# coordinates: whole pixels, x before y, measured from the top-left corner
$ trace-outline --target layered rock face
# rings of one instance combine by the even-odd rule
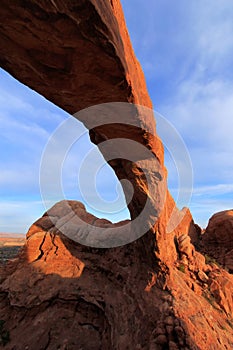
[[[97,228],[105,226],[109,228],[117,225],[94,217],[86,212],[82,203],[71,201],[64,201],[57,204],[31,227],[27,235],[27,243],[17,259],[9,263],[1,284],[1,296],[0,311],[6,322],[4,326],[10,335],[10,341],[5,345],[5,349],[144,349],[231,349],[233,342],[233,324],[231,319],[233,303],[232,295],[233,277],[213,264],[207,265],[203,256],[195,251],[188,235],[184,234],[177,237],[175,262],[172,275],[165,280],[163,271],[156,265],[156,260],[152,266],[138,241],[122,247],[111,249],[97,249],[78,244],[61,233],[57,227],[61,221],[66,222],[71,212],[83,219],[83,224],[76,228],[76,236],[86,231],[86,224],[95,222]]]
[[[201,241],[202,247],[203,252],[213,258],[224,267],[228,269],[230,273],[233,273],[233,210],[227,210],[215,214],[210,218],[209,222]]]
[[[163,147],[156,133],[153,113],[137,106],[128,104],[127,121],[108,105],[99,113],[90,106],[98,103],[129,102],[150,108],[151,104],[141,69],[133,53],[119,1],[65,1],[55,0],[47,2],[34,0],[10,2],[3,0],[1,4],[0,17],[1,23],[0,30],[1,66],[22,82],[34,89],[65,110],[73,114],[89,106],[88,112],[75,115],[89,128],[91,140],[98,145],[101,151],[120,179],[129,179],[135,192],[129,205],[132,221],[113,225],[106,220],[100,220],[89,214],[81,203],[71,201],[58,203],[31,227],[27,236],[27,243],[18,258],[10,263],[2,275],[0,308],[1,316],[5,322],[0,329],[0,342],[7,349],[166,349],[231,349],[233,345],[232,302],[233,277],[214,264],[206,264],[204,257],[196,251],[193,244],[200,232],[188,210],[178,211],[166,187],[166,171],[163,160]],[[106,249],[101,249],[104,234],[110,235],[121,230],[123,240],[125,227],[127,234],[134,234],[133,220],[139,216],[147,203],[148,209],[139,229],[145,224],[149,231],[144,236],[127,245]],[[133,141],[142,146],[146,153],[131,152],[133,161],[118,155],[116,146],[104,149],[101,142],[117,138]],[[85,241],[90,239],[93,247],[85,246]],[[127,198],[127,187],[123,187]],[[80,239],[84,239],[83,244],[79,244]],[[168,222],[172,229],[168,231]]]
[[[164,280],[162,275],[157,275],[139,250],[136,242],[124,247],[104,250],[82,246],[62,235],[46,214],[31,227],[27,235],[27,244],[17,261],[8,266],[11,271],[1,285],[2,290],[8,294],[7,298],[2,297],[1,311],[10,318],[6,326],[10,327],[11,340],[9,348],[23,349],[27,348],[32,349],[124,349],[159,348],[170,341],[174,343],[178,340],[184,345],[193,343],[185,331],[180,320],[175,318],[172,306],[172,297],[168,291],[163,291]],[[51,209],[56,222],[67,217],[72,210],[87,223],[91,223],[95,218],[97,227],[105,225],[114,225],[103,220],[101,221],[88,214],[81,203],[63,201]],[[166,323],[171,331],[169,338],[166,329]],[[81,225],[77,231],[84,231]],[[177,326],[177,332],[172,333]]]

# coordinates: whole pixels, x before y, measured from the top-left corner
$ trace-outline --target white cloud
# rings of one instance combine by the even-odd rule
[[[34,123],[29,120],[27,124],[19,118],[17,121],[17,115],[14,109],[11,113],[11,116],[5,115],[1,112],[0,117],[1,128],[0,133],[1,137],[5,138],[10,142],[19,142],[25,145],[31,146],[35,146],[37,143],[41,144],[41,140],[45,142],[48,137],[49,137],[49,133],[43,128],[39,124]]]
[[[16,171],[16,169],[1,169],[0,167],[0,185],[3,189],[5,187],[3,186],[11,187],[11,189],[17,189],[20,185],[20,191],[22,191],[22,185],[25,189],[28,185],[31,189],[31,185],[35,183],[34,182],[35,175],[32,169],[28,169],[28,168],[24,166],[20,168],[19,164],[20,171]]]
[[[233,184],[231,183],[227,184],[219,184],[215,185],[205,186],[198,187],[193,189],[193,194],[197,196],[201,195],[205,194],[204,195],[208,194],[211,196],[216,196],[223,195],[231,193],[233,193]]]
[[[216,211],[230,204],[229,198],[223,198],[232,188],[233,156],[232,130],[233,126],[233,87],[232,58],[233,43],[232,0],[213,1],[209,0],[190,2],[180,0],[176,2],[160,0],[156,1],[128,0],[123,2],[136,52],[144,68],[156,109],[167,117],[180,132],[189,148],[193,163],[195,179],[194,197],[191,204],[195,217],[199,214],[203,223],[212,210]],[[4,148],[4,164],[1,168],[0,185],[10,190],[10,182],[21,186],[22,193],[32,179],[36,182],[38,177],[39,161],[44,146],[50,134],[66,115],[60,114],[58,109],[45,107],[44,99],[37,99],[17,85],[7,85],[5,77],[0,92],[0,93],[2,140],[8,141],[9,148]],[[67,159],[64,170],[64,177],[69,192],[75,184],[76,168],[73,164],[81,162],[81,150],[87,150],[82,144],[75,154],[71,154]],[[52,178],[52,173],[57,159],[55,153],[48,168],[48,183]],[[18,222],[29,214],[32,209],[21,204],[23,208]],[[168,164],[170,177],[174,186],[173,176],[175,176],[176,168]],[[8,215],[16,209],[12,205],[6,205]],[[103,188],[107,183],[111,189],[111,181],[103,177]],[[211,191],[213,197],[207,198]],[[30,223],[35,220],[30,217]],[[156,97],[159,93],[161,100]]]
[[[227,184],[222,184],[203,186],[197,186],[193,188],[192,197],[189,206],[196,224],[197,223],[204,228],[207,226],[209,218],[215,213],[221,211],[231,209],[233,208],[232,196],[233,194],[233,183]],[[175,199],[179,190],[179,188],[171,188],[171,193]],[[190,189],[188,187],[187,189],[183,188],[181,191],[189,193]]]
[[[30,193],[39,194],[39,181],[40,161],[43,151],[52,131],[67,117],[66,113],[60,113],[60,110],[38,95],[9,76],[8,74],[1,70],[0,73],[1,77],[0,84],[0,146],[1,150],[0,163],[0,190],[1,194],[20,194]]]
[[[201,226],[202,228],[206,227],[211,216],[218,212],[232,209],[233,207],[231,198],[206,198],[205,194],[202,199],[198,201],[199,200],[194,200],[191,202],[190,209],[192,213],[195,222]]]
[[[177,94],[169,105],[161,106],[164,115],[171,120],[185,140],[190,152],[194,169],[196,180],[204,182],[205,180],[210,182],[214,179],[217,180],[217,175],[219,178],[219,182],[224,181],[229,181],[233,170],[233,159],[232,155],[233,151],[232,135],[233,125],[233,86],[217,81],[206,84],[205,83],[188,81],[182,84]]]
[[[161,0],[155,1],[140,1],[128,0],[123,2],[134,46],[145,72],[151,95],[156,109],[172,122],[183,138],[189,150],[193,164],[194,176],[194,191],[191,206],[195,218],[206,224],[208,216],[216,211],[232,207],[230,196],[232,192],[233,154],[232,132],[233,128],[233,73],[232,69],[233,61],[233,9],[231,0],[216,1],[206,0],[198,0],[194,2],[189,2],[182,0],[177,1],[175,5],[172,1],[165,2]],[[177,170],[171,158],[167,157],[166,163],[168,168],[169,183],[174,190],[178,183],[178,177]],[[174,196],[177,192],[173,190]]]

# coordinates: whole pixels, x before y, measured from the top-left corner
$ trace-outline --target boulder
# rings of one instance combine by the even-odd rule
[[[230,273],[233,273],[233,210],[227,210],[214,214],[210,219],[208,225],[202,237],[202,250],[207,256],[207,260],[214,262],[215,260],[225,268],[227,268]]]

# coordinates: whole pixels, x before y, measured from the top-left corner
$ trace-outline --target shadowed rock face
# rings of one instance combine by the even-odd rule
[[[230,273],[233,273],[233,210],[227,210],[215,214],[210,218],[209,222],[201,241],[202,246],[202,250],[208,255],[213,258],[224,267],[228,269]]]
[[[190,212],[184,208],[180,213],[166,187],[166,173],[163,160],[163,147],[156,133],[153,114],[132,105],[127,117],[128,125],[110,118],[115,112],[76,114],[90,130],[91,140],[98,145],[107,160],[111,151],[118,153],[116,149],[103,149],[100,142],[120,138],[135,141],[149,151],[149,156],[140,159],[147,174],[147,181],[140,166],[121,157],[116,160],[109,161],[119,179],[129,179],[134,189],[134,195],[129,205],[132,218],[138,217],[148,199],[149,205],[147,223],[160,212],[159,219],[144,236],[131,244],[106,250],[87,247],[69,239],[69,234],[79,237],[91,234],[87,229],[87,224],[112,230],[118,227],[105,220],[100,220],[87,213],[83,205],[73,201],[59,203],[34,224],[28,232],[26,245],[18,258],[10,263],[2,274],[0,311],[6,321],[0,330],[0,344],[3,344],[2,335],[9,331],[10,339],[5,348],[10,349],[160,349],[229,349],[233,348],[232,313],[232,276],[216,266],[206,264],[203,256],[196,251],[190,240],[197,237],[199,230],[194,224]],[[65,110],[72,114],[95,104],[114,102],[129,102],[151,108],[151,102],[146,89],[143,74],[132,50],[119,1],[88,0],[84,1],[10,1],[2,0],[0,12],[0,65],[20,81],[34,89]],[[75,222],[63,231],[68,218],[73,217],[73,213],[82,218],[82,223]],[[173,211],[175,214],[171,223],[172,232],[167,235],[167,225]],[[177,227],[175,219],[181,215],[182,219]],[[92,127],[98,117],[101,125]]]
[[[138,241],[122,247],[109,249],[95,249],[78,244],[61,233],[57,227],[61,221],[65,222],[71,211],[83,220],[83,224],[76,227],[76,235],[86,232],[86,224],[95,222],[96,227],[106,226],[110,228],[119,225],[98,219],[87,213],[83,204],[73,201],[63,201],[58,203],[47,213],[30,227],[27,236],[27,243],[17,259],[9,263],[0,286],[1,294],[0,311],[7,323],[3,326],[10,332],[11,340],[5,345],[6,349],[127,349],[210,349],[231,348],[233,336],[231,318],[233,301],[232,297],[233,277],[215,265],[207,265],[203,256],[195,251],[188,235],[184,233],[177,238],[175,262],[172,275],[167,271],[167,277],[161,268],[150,262]],[[188,214],[185,220],[190,221]]]

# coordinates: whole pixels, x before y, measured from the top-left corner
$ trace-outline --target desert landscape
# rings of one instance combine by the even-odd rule
[[[206,228],[202,229],[196,224],[189,209],[185,207],[179,210],[167,187],[167,172],[164,162],[164,148],[161,140],[157,134],[152,104],[141,67],[135,56],[128,33],[120,0],[50,1],[28,0],[23,6],[21,1],[2,0],[0,12],[0,65],[13,76],[82,122],[89,131],[90,139],[98,148],[115,173],[119,180],[126,179],[122,184],[131,219],[113,223],[106,219],[101,219],[90,213],[80,201],[63,199],[44,212],[41,217],[32,224],[26,235],[0,236],[1,271],[0,288],[0,346],[7,350],[165,350],[212,350],[233,349],[233,209],[228,209],[217,213],[211,217]]]
[[[0,264],[4,264],[5,263],[10,259],[12,259],[17,256],[18,253],[20,249],[25,243],[25,235],[21,234],[20,234],[0,233]]]

